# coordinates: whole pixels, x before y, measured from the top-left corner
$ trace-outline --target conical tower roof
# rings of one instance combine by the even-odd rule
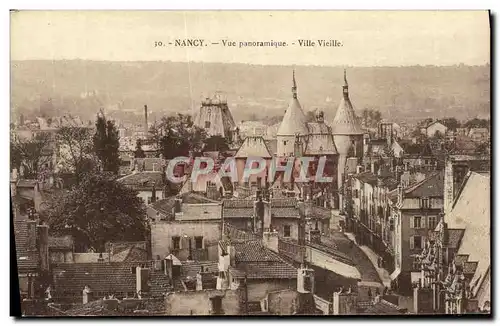
[[[359,119],[356,115],[353,107],[349,98],[347,78],[346,77],[346,72],[344,69],[344,75],[343,96],[338,107],[335,117],[332,123],[332,130],[333,134],[342,135],[355,135],[364,134],[360,124]]]
[[[294,71],[293,74],[293,80],[292,95],[292,99],[286,111],[277,133],[277,136],[291,136],[299,134],[300,135],[307,135],[308,131],[306,121],[306,117],[297,98],[297,89]]]

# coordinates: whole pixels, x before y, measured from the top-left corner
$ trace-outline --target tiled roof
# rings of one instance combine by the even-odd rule
[[[475,272],[478,264],[478,262],[465,262],[463,266],[463,273],[466,274],[472,274],[472,276]]]
[[[291,265],[287,263],[283,262],[268,261],[266,262],[259,262],[237,263],[237,268],[246,273],[247,279],[295,279],[297,276],[297,270]]]
[[[273,207],[271,211],[272,212],[272,216],[278,218],[300,218],[299,209],[295,207]]]
[[[455,249],[458,248],[459,245],[461,241],[465,230],[463,229],[448,229],[448,247]]]
[[[123,292],[136,293],[136,276],[131,270],[142,264],[148,266],[146,262],[142,263],[138,262],[100,262],[98,263],[64,263],[54,264],[52,267],[55,293],[68,293],[80,296],[82,291],[86,285],[93,291],[107,292],[112,293]],[[150,274],[151,292],[155,292],[157,290],[156,286],[166,286],[168,281],[161,272],[151,270]]]
[[[331,132],[331,128],[324,123],[312,122],[314,123],[308,123],[309,135],[306,146],[305,151],[305,155],[334,155],[338,153],[335,144],[332,133]]]
[[[273,208],[276,207],[295,207],[297,204],[297,199],[295,198],[274,198],[271,200],[271,204]]]
[[[133,246],[135,247],[129,247],[122,251],[115,254],[111,257],[111,261],[116,262],[142,262],[147,260],[147,254],[146,250]]]
[[[32,251],[28,250],[28,233],[27,220],[14,220],[14,235],[16,248],[17,266],[19,273],[32,272],[36,270],[38,266],[39,259],[39,255],[37,250]]]
[[[151,172],[145,171],[147,172],[139,172],[130,174],[123,177],[117,180],[119,182],[127,186],[133,187],[136,189],[144,189],[151,190],[154,183],[156,187],[156,191],[160,191],[164,185],[163,177],[161,172]]]
[[[444,171],[439,172],[435,173],[418,183],[405,189],[404,192],[406,197],[444,197]]]
[[[223,200],[224,208],[253,208],[253,200],[233,199],[229,199],[231,200]]]
[[[224,232],[227,237],[232,241],[239,241],[254,240],[258,240],[259,236],[254,234],[250,232],[244,231],[237,228],[228,223],[224,223]]]
[[[235,250],[235,260],[238,262],[262,262],[283,261],[283,259],[277,254],[268,249],[263,246],[260,240],[252,240],[254,241],[249,241],[233,243]]]
[[[369,314],[378,315],[393,315],[402,314],[401,310],[398,306],[391,303],[382,299],[380,301],[368,307],[365,311],[365,313]]]
[[[228,208],[224,207],[223,212],[224,219],[225,218],[249,218],[253,217],[254,213],[254,212],[253,208]]]
[[[235,158],[247,158],[252,157],[269,158],[273,157],[268,148],[262,136],[250,136],[245,139],[243,143],[240,147],[235,156]]]
[[[455,264],[460,266],[464,264],[468,259],[469,255],[465,255],[461,254],[463,255],[458,255],[454,257]]]
[[[157,201],[151,204],[150,207],[163,214],[167,216],[168,217],[172,217],[174,216],[172,210],[174,208],[175,202],[175,197],[169,197]]]
[[[191,193],[186,193],[182,195],[182,203],[189,204],[194,204],[213,203],[219,203],[219,201],[213,200],[203,196],[202,195],[190,192]]]
[[[53,237],[51,237],[53,236],[49,237],[49,248],[52,249],[72,249],[73,247],[73,239],[71,236]]]

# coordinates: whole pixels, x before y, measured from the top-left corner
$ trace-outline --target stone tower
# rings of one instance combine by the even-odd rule
[[[332,123],[332,131],[336,147],[339,155],[338,162],[338,187],[341,188],[344,174],[345,165],[348,157],[356,157],[361,160],[363,153],[363,131],[360,124],[359,118],[357,117],[349,97],[348,85],[346,76],[346,72],[344,69],[344,76],[343,95],[339,105],[334,119]],[[339,195],[339,203],[341,209],[342,203],[341,195]]]
[[[297,149],[295,146],[297,140],[302,140],[299,142],[305,145],[308,134],[308,130],[306,121],[306,117],[297,98],[297,88],[294,70],[293,75],[292,98],[277,132],[277,156],[290,156],[295,154]]]
[[[216,136],[220,136],[227,139],[231,143],[235,141],[237,130],[233,117],[228,106],[227,100],[218,95],[212,98],[207,98],[201,102],[200,108],[194,119],[194,124],[203,129],[207,132],[208,137]]]

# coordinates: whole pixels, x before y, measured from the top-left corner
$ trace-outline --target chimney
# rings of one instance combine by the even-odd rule
[[[87,304],[87,303],[92,301],[92,292],[89,286],[86,285],[83,290],[82,293],[83,304]]]
[[[196,275],[196,291],[200,291],[203,290],[203,285],[201,272],[199,270]]]
[[[37,239],[37,243],[39,252],[40,260],[40,268],[42,272],[46,272],[49,271],[49,261],[48,238],[49,240],[48,231],[48,225],[43,224],[39,224],[41,225],[36,226]]]
[[[36,250],[37,246],[37,221],[33,219],[30,218],[26,223],[27,223],[27,250],[32,251]]]
[[[144,292],[149,292],[149,270],[150,269],[139,266],[137,267],[136,268],[136,291],[137,293]]]
[[[235,266],[235,253],[236,251],[234,246],[230,245],[227,246],[227,250],[229,257],[229,265],[233,267]]]
[[[152,188],[152,192],[151,203],[157,202],[156,201],[156,186],[154,182]]]
[[[178,197],[175,198],[174,207],[174,212],[175,214],[183,212],[182,211],[182,198]]]
[[[262,201],[262,197],[260,191],[257,191],[257,197],[254,203],[253,208],[254,206],[253,223],[253,229],[254,233],[259,233],[263,230],[264,212],[264,202]]]
[[[297,269],[297,292],[302,293],[314,293],[314,271],[303,264],[302,263],[299,269]]]
[[[144,116],[145,120],[144,123],[145,121],[144,130],[146,136],[147,136],[149,131],[148,128],[148,109],[147,105],[144,105]]]
[[[103,253],[100,253],[98,258],[98,262],[101,263],[103,263],[104,262]]]
[[[279,241],[278,236],[278,232],[274,230],[268,229],[263,232],[263,243],[266,248],[272,251],[277,253],[279,252],[278,247],[278,243]]]
[[[370,171],[372,174],[376,174],[377,172],[376,170],[376,166],[375,162],[372,161],[370,164]]]

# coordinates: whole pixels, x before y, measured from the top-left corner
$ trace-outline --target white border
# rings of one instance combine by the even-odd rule
[[[81,9],[135,9],[143,10],[166,9],[199,9],[248,9],[252,10],[263,9],[270,9],[289,10],[294,9],[323,10],[327,9],[346,10],[385,10],[453,10],[492,9],[492,13],[498,13],[498,0],[479,0],[471,1],[459,0],[451,1],[421,0],[412,2],[380,0],[376,1],[365,1],[349,0],[327,5],[326,1],[316,0],[301,1],[293,0],[272,2],[268,0],[226,1],[215,0],[207,1],[200,0],[181,1],[167,4],[159,1],[150,1],[146,0],[136,1],[125,0],[114,2],[105,2],[101,0],[73,1],[35,1],[1,1],[1,37],[3,45],[1,53],[2,71],[2,99],[5,104],[4,109],[0,111],[4,134],[0,142],[2,152],[9,153],[8,124],[10,120],[9,69],[9,9],[37,9],[41,10],[58,9],[76,10]],[[8,176],[9,157],[7,153],[1,161],[3,173],[0,173],[2,180],[1,195],[2,201],[6,203],[2,221],[3,225],[2,243],[0,249],[2,261],[9,262],[9,245],[6,240],[10,238],[9,212],[7,210],[10,204],[7,200],[9,199]],[[10,304],[7,290],[10,286],[4,283],[3,293],[0,297],[1,306],[3,310],[2,317],[2,323],[13,323],[14,319],[8,317]],[[97,325],[112,322],[109,320],[91,320],[82,322]],[[7,282],[9,271],[5,267],[1,269],[1,279]],[[173,323],[173,320],[155,320],[148,323],[156,324]],[[279,320],[255,320],[250,323],[275,323]],[[338,320],[325,320],[322,322],[341,324],[345,322]],[[365,320],[351,320],[350,324],[358,324],[365,323]],[[438,320],[434,321],[429,320],[425,323],[436,324],[443,322]],[[494,302],[494,311],[498,314],[498,303]],[[127,323],[127,319],[120,319],[113,322]],[[497,192],[495,202],[500,202],[500,196]],[[284,322],[304,322],[304,320],[295,321],[288,319]],[[493,92],[498,95],[498,83]],[[472,324],[480,324],[471,320],[465,322]],[[61,324],[70,324],[70,321],[60,321]],[[495,41],[498,41],[498,33],[495,33]],[[132,323],[137,324],[139,320],[131,320]],[[184,322],[184,324],[194,323],[194,321]],[[236,323],[236,320],[229,320],[228,322]],[[412,321],[404,319],[405,324]],[[494,298],[498,300],[499,296],[495,294]],[[496,222],[497,229],[500,223]],[[210,321],[200,320],[205,323]],[[494,150],[498,150],[496,144]],[[495,283],[499,283],[497,277]],[[49,323],[56,321],[51,319]],[[217,324],[221,321],[213,321]]]

